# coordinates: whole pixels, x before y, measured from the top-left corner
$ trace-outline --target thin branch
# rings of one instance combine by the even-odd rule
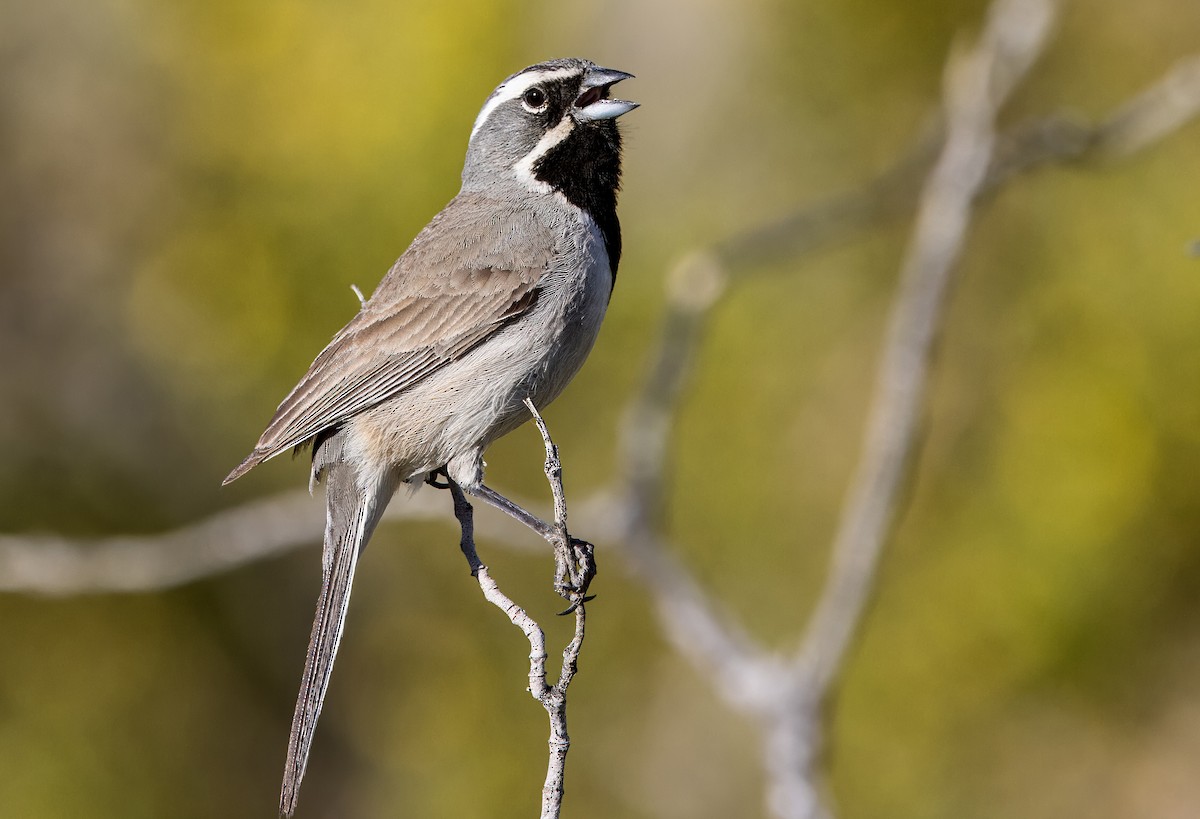
[[[176,586],[280,554],[302,545],[320,543],[325,508],[299,489],[225,510],[193,524],[165,533],[119,536],[90,540],[51,535],[0,535],[0,590],[56,596],[93,593],[144,592]],[[433,513],[433,509],[416,508],[413,514]]]
[[[728,277],[715,252],[698,252],[686,256],[672,268],[667,278],[668,310],[660,342],[641,392],[633,397],[623,416],[619,434],[621,503],[625,512],[626,541],[635,544],[653,531],[664,506],[662,494],[668,444],[672,422],[710,311],[724,292]]]
[[[883,359],[874,392],[859,464],[852,480],[834,542],[830,574],[804,640],[799,660],[818,700],[823,699],[840,668],[872,588],[879,555],[894,516],[902,483],[911,470],[935,340],[943,321],[946,293],[969,227],[975,200],[986,181],[996,139],[993,122],[1001,105],[1040,52],[1052,20],[1055,5],[1047,0],[997,0],[990,11],[988,24],[975,50],[952,59],[948,65],[945,92],[948,129],[942,152],[923,191],[914,233],[901,273],[901,282],[887,331]]]
[[[1098,147],[1106,154],[1117,157],[1130,155],[1156,143],[1194,119],[1200,112],[1200,55],[1179,61],[1163,78],[1119,108],[1098,130]]]
[[[559,592],[571,600],[571,607],[566,613],[575,613],[575,628],[573,636],[564,651],[558,682],[540,695],[533,695],[545,706],[550,722],[549,759],[542,800],[542,819],[557,819],[563,798],[566,757],[571,744],[567,728],[567,691],[578,669],[578,660],[585,636],[586,624],[586,591],[596,572],[593,547],[588,543],[572,538],[567,527],[567,506],[558,450],[541,415],[531,400],[527,397],[524,402],[532,415],[545,447],[544,471],[552,491],[555,526],[561,542],[556,545],[557,559],[555,582]]]
[[[544,469],[553,495],[555,530],[561,543],[556,544],[555,588],[571,600],[576,623],[573,636],[564,650],[558,682],[548,684],[546,670],[547,656],[544,630],[524,609],[503,593],[478,555],[474,541],[473,508],[462,488],[442,469],[453,498],[455,515],[461,526],[461,548],[486,600],[501,609],[512,623],[520,629],[530,644],[529,692],[546,710],[550,723],[547,772],[542,791],[540,819],[559,819],[564,792],[565,766],[570,743],[567,727],[567,691],[578,669],[578,660],[586,631],[585,590],[596,572],[591,545],[571,537],[567,528],[567,507],[558,452],[544,421],[530,399],[526,403],[542,436],[546,454]],[[532,529],[540,534],[545,525],[540,522]]]
[[[706,598],[671,553],[656,547],[655,526],[663,508],[670,436],[710,312],[735,278],[735,270],[781,257],[815,252],[853,232],[909,212],[920,196],[919,182],[942,151],[944,137],[940,132],[925,137],[893,167],[858,191],[804,208],[771,223],[684,256],[667,275],[667,307],[659,343],[652,353],[648,377],[625,411],[621,425],[620,493],[590,525],[593,529],[604,521],[618,520],[630,560],[664,603],[662,611],[690,611],[705,624],[698,630],[667,621],[667,632],[686,637],[687,644],[675,640],[676,647],[710,672],[723,666],[722,657],[745,656],[746,641],[725,617],[710,611],[698,615],[694,602]],[[1093,126],[1056,116],[1020,125],[995,144],[994,157],[976,188],[976,197],[994,191],[1020,174],[1050,164],[1116,155],[1113,145],[1128,146],[1126,152],[1149,146],[1149,137],[1134,144],[1120,134],[1152,134],[1156,140],[1195,119],[1200,109],[1200,56],[1178,62],[1162,79],[1121,106],[1117,112]],[[705,635],[697,644],[697,631]]]
[[[967,236],[976,199],[985,186],[996,143],[995,120],[1001,106],[1041,52],[1057,8],[1051,0],[995,0],[978,43],[971,51],[954,53],[947,66],[944,91],[947,133],[940,155],[923,189],[912,240],[901,271],[900,285],[889,322],[860,457],[837,528],[828,576],[792,668],[793,696],[779,705],[784,717],[772,712],[763,727],[767,744],[768,802],[773,814],[784,819],[804,819],[825,815],[818,789],[817,763],[823,744],[822,713],[875,587],[881,553],[895,520],[902,486],[912,472],[935,342],[942,325],[949,285]]]
[[[0,535],[0,592],[61,596],[85,594],[147,592],[171,588],[284,554],[295,549],[319,544],[324,524],[324,506],[303,490],[293,490],[266,497],[220,512],[183,527],[163,533],[95,538],[74,538],[50,534]],[[391,504],[384,520],[444,520],[444,510],[433,492],[416,493],[402,504]],[[521,528],[497,516],[496,534],[514,549],[532,549],[520,536]]]
[[[486,565],[480,565],[475,574],[485,599],[502,610],[511,622],[523,632],[530,644],[529,691],[534,698],[543,703],[550,689],[547,683],[546,667],[547,657],[544,632],[538,623],[521,607],[504,594],[492,578]]]
[[[1094,125],[1060,114],[1022,124],[1002,135],[982,189],[990,192],[1013,176],[1049,164],[1078,160],[1123,158],[1148,148],[1195,120],[1200,111],[1200,54],[1180,59],[1164,75]],[[720,241],[709,250],[693,251],[687,258],[706,255],[715,256],[720,265],[742,269],[812,254],[859,232],[908,216],[916,206],[924,180],[942,148],[945,136],[940,117],[936,117],[910,150],[885,171],[856,190],[798,208],[793,212]]]
[[[587,600],[586,592],[597,571],[594,555],[594,547],[591,543],[571,537],[567,527],[567,508],[562,479],[562,469],[557,447],[552,441],[547,425],[531,399],[527,397],[524,403],[532,415],[545,447],[544,472],[552,490],[554,514],[553,541],[556,557],[555,586],[560,595],[571,601],[572,606],[562,614],[569,614],[579,605]]]
[[[904,267],[863,454],[835,542],[830,577],[796,661],[785,671],[771,654],[748,639],[732,617],[720,610],[696,587],[685,567],[669,553],[651,547],[653,518],[665,492],[665,457],[671,420],[690,371],[691,359],[705,317],[730,278],[718,259],[763,258],[759,245],[812,248],[840,230],[896,212],[904,197],[893,194],[923,162],[924,146],[870,187],[873,200],[841,199],[813,218],[793,218],[720,246],[716,252],[685,257],[668,281],[668,315],[651,380],[627,415],[623,431],[629,515],[629,559],[655,591],[665,631],[676,647],[712,679],[728,704],[758,715],[764,736],[770,810],[778,817],[826,817],[815,768],[821,747],[820,709],[844,661],[846,650],[860,623],[875,578],[879,555],[894,516],[901,483],[911,468],[929,365],[951,272],[962,247],[973,204],[987,182],[995,144],[994,119],[1000,105],[1039,54],[1055,9],[1044,0],[997,0],[976,49],[951,59],[946,77],[946,137],[922,195],[913,244]]]
[[[735,278],[734,270],[787,253],[815,252],[850,233],[902,214],[920,195],[913,181],[932,164],[942,140],[926,138],[891,170],[860,191],[804,209],[777,222],[720,243],[710,251],[694,251],[679,261],[668,276],[668,298],[661,339],[651,355],[651,374],[626,411],[621,426],[621,495],[591,500],[602,513],[588,519],[593,530],[612,520],[623,533],[624,556],[653,593],[664,632],[674,647],[712,681],[728,704],[750,713],[766,711],[763,704],[778,692],[775,655],[756,644],[733,617],[705,593],[671,547],[654,533],[655,519],[663,507],[670,437],[708,314]],[[1092,126],[1057,116],[1017,126],[994,146],[994,158],[976,189],[976,198],[990,194],[1019,175],[1053,163],[1074,162],[1125,155],[1112,149],[1113,144],[1129,145],[1129,152],[1150,147],[1149,137],[1134,145],[1117,134],[1142,133],[1161,139],[1194,120],[1200,111],[1200,56],[1178,62],[1165,77],[1120,107],[1113,115]],[[831,681],[837,670],[829,663],[821,676]]]

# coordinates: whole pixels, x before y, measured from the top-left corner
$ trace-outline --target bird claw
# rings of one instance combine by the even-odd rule
[[[572,603],[565,611],[558,612],[558,616],[566,616],[573,613],[583,604],[591,601],[595,599],[597,595],[585,595]]]
[[[431,472],[427,475],[424,482],[430,486],[439,489],[447,489],[452,488],[447,474],[443,468],[442,470]],[[445,482],[439,482],[436,477],[440,475],[445,475],[447,479]]]
[[[566,549],[561,544],[555,548],[556,567],[555,578],[555,588],[558,594],[572,603],[561,615],[572,614],[580,605],[595,598],[586,594],[588,588],[597,573],[593,544],[570,536]]]

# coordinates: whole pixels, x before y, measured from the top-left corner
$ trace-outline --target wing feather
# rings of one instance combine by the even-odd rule
[[[553,255],[554,243],[548,231],[538,225],[521,225],[534,238],[519,254],[504,246],[514,244],[502,218],[491,217],[475,226],[456,208],[457,199],[428,226],[380,284],[374,295],[318,356],[295,388],[285,397],[249,457],[226,478],[226,484],[272,456],[310,441],[313,437],[402,392],[464,354],[532,307],[536,300],[536,287]],[[491,243],[479,241],[478,232],[490,230],[496,234]],[[447,238],[471,236],[469,244]],[[508,221],[524,215],[513,212]]]

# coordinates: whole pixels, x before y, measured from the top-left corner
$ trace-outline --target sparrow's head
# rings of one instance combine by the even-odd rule
[[[632,74],[600,67],[587,60],[569,57],[533,65],[507,78],[488,98],[477,118],[471,134],[463,175],[463,190],[510,189],[514,184],[532,193],[560,192],[572,203],[589,210],[596,196],[614,201],[619,186],[621,141],[615,119],[637,107],[637,103],[610,98],[611,87]]]

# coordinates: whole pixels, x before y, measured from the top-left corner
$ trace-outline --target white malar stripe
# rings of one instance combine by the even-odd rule
[[[474,124],[470,137],[472,141],[483,124],[491,115],[495,109],[506,102],[519,98],[527,90],[535,84],[546,81],[565,78],[578,73],[579,69],[575,68],[547,70],[523,73],[497,88],[485,103]]]
[[[562,120],[553,128],[545,133],[531,151],[513,166],[514,175],[529,190],[540,193],[547,193],[551,192],[551,186],[535,177],[533,169],[534,164],[554,147],[566,139],[574,128],[574,121],[570,114],[564,114]]]

